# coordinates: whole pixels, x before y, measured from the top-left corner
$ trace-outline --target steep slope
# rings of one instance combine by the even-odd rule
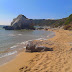
[[[45,26],[50,26],[58,20],[45,19],[32,19],[34,24],[34,25]]]
[[[19,15],[17,18],[13,19],[12,23],[11,21],[11,26],[3,27],[6,29],[34,29],[34,26],[45,26],[58,27],[64,26],[64,29],[70,29],[71,31],[72,27],[72,13],[69,17],[55,20],[49,19],[29,19],[27,18],[23,15]]]
[[[19,15],[17,18],[13,19],[12,23],[11,21],[11,27],[12,25],[14,29],[35,29],[33,27],[34,25],[32,21],[33,20],[31,20],[27,18],[23,15]]]
[[[33,21],[27,18],[23,15],[19,15],[17,18],[13,19],[12,23],[11,21],[11,26],[6,26],[2,28],[5,28],[7,30],[15,30],[26,29],[30,29],[35,30],[34,26]]]
[[[72,13],[67,19],[65,23],[64,29],[67,30],[72,30]]]

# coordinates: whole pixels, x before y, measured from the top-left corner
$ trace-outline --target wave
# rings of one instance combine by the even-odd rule
[[[18,34],[20,36],[23,34]]]
[[[17,47],[19,45],[13,45],[15,46],[9,47],[12,49]]]
[[[26,45],[27,45],[29,41],[38,40],[46,40],[53,37],[54,36],[56,35],[53,33],[51,34],[46,36],[46,38],[43,37],[39,38],[26,41],[19,43],[18,43],[15,45],[10,47],[11,50],[13,50],[13,52],[5,53],[4,55],[4,52],[2,56],[2,54],[0,54],[0,58],[4,57],[15,54],[16,53],[20,50],[24,49],[25,47],[26,49]],[[15,36],[16,35],[10,34],[11,36]],[[21,35],[23,34],[19,34],[17,35]]]
[[[17,53],[17,51],[12,51],[14,52],[5,53],[2,55],[0,55],[0,59],[1,58],[12,55]]]
[[[14,34],[10,34],[7,36],[17,36]]]
[[[21,36],[23,34],[10,34],[7,36]]]

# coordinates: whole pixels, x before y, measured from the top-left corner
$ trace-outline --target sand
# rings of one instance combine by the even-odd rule
[[[30,53],[22,52],[14,59],[10,62],[9,62],[6,64],[0,67],[0,72],[72,72],[72,31],[65,30],[59,29],[60,30],[56,29],[58,30],[48,30],[50,31],[54,31],[56,34],[56,36],[50,39],[43,41],[45,43],[41,44],[44,45],[48,47],[53,48],[53,51],[42,52],[38,53]]]

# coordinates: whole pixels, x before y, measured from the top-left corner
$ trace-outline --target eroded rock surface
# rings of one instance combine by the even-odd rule
[[[7,30],[15,30],[26,29],[30,29],[35,30],[34,25],[32,20],[27,18],[23,15],[19,15],[17,18],[13,19],[12,23],[11,21],[11,26],[6,26],[2,28],[5,28]]]
[[[40,52],[49,51],[53,51],[53,48],[50,48],[43,46],[38,45],[38,43],[33,43],[35,42],[31,41],[27,44],[26,48],[26,52]]]

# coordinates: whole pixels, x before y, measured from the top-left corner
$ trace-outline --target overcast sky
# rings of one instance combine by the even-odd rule
[[[10,24],[13,19],[14,18],[18,16],[19,14],[23,14],[24,15],[28,18],[35,19],[49,19],[47,18],[54,19],[58,19],[62,18],[67,17],[72,13],[72,0],[0,0],[0,25],[10,25]]]

